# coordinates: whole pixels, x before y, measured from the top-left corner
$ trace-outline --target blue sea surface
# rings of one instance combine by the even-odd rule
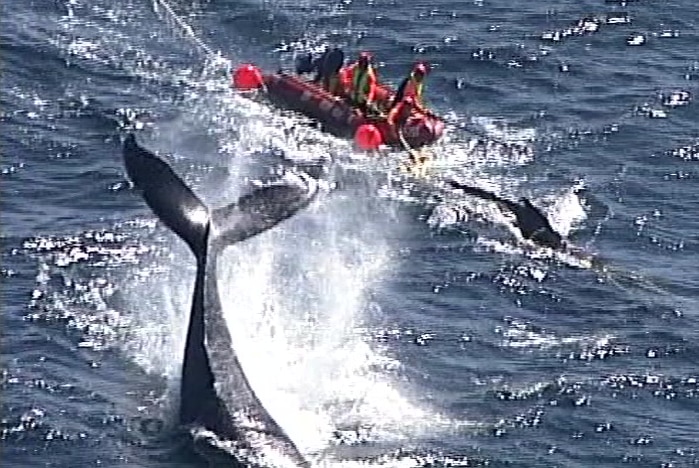
[[[59,0],[3,2],[0,15],[1,78],[0,99],[2,258],[1,465],[27,467],[138,466],[143,467],[208,466],[192,449],[190,436],[176,425],[179,374],[196,265],[186,246],[158,222],[128,182],[121,157],[121,136],[131,128],[145,146],[163,156],[209,205],[229,203],[261,180],[277,176],[281,160],[299,163],[323,161],[329,171],[317,202],[277,228],[229,249],[219,267],[219,286],[235,349],[258,397],[315,466],[615,466],[682,467],[699,465],[699,110],[699,3],[691,0],[562,1],[228,0]],[[431,148],[433,162],[424,178],[400,170],[406,154],[392,149],[378,157],[357,153],[350,142],[322,133],[305,118],[230,88],[230,69],[249,61],[268,71],[292,67],[297,54],[339,44],[351,57],[363,50],[374,52],[381,80],[397,85],[417,59],[433,65],[426,89],[428,104],[447,121],[446,136]],[[555,252],[530,244],[498,206],[448,188],[447,180],[458,180],[515,200],[526,196],[545,213],[577,253]]]

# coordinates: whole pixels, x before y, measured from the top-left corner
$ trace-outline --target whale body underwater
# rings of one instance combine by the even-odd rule
[[[210,210],[172,169],[167,163],[138,144],[132,133],[124,140],[123,155],[127,175],[156,216],[188,245],[195,257],[197,268],[181,376],[179,422],[183,426],[212,434],[205,443],[195,440],[198,451],[213,463],[225,463],[229,466],[279,465],[308,467],[309,463],[261,403],[251,386],[236,355],[222,309],[218,292],[216,273],[218,257],[225,247],[252,237],[273,227],[309,205],[318,192],[316,182],[299,172],[299,184],[285,183],[256,188],[230,205]]]

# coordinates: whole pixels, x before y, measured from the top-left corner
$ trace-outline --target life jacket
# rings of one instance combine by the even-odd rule
[[[387,118],[388,122],[392,125],[398,125],[402,126],[409,119],[414,108],[414,104],[408,104],[404,101],[401,101],[395,106],[391,109]]]
[[[424,81],[419,82],[412,74],[406,85],[403,93],[403,97],[413,97],[418,105],[421,106],[423,105],[422,94],[423,96]]]
[[[351,91],[351,78],[352,66],[346,66],[341,68],[338,74],[339,79],[342,86],[345,90],[346,94],[349,94],[349,91]]]
[[[350,71],[351,83],[352,87],[350,97],[357,103],[361,104],[374,101],[376,84],[376,76],[372,67],[370,66],[365,70],[360,70],[355,63]]]

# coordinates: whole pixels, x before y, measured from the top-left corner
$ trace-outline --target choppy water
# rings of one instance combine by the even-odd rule
[[[699,115],[695,101],[676,106],[671,94],[686,90],[695,99],[699,77],[699,6],[691,0],[618,2],[435,1],[414,3],[389,1],[173,1],[167,4],[143,0],[64,0],[52,2],[3,2],[0,19],[3,68],[0,113],[2,152],[2,462],[8,466],[205,466],[172,423],[194,267],[186,248],[159,224],[127,184],[120,156],[119,126],[126,114],[142,123],[141,141],[165,156],[211,205],[232,200],[279,160],[331,160],[330,187],[311,208],[278,228],[230,251],[221,269],[224,301],[238,352],[260,397],[302,450],[320,464],[546,466],[687,466],[699,464],[699,335],[698,210]],[[294,52],[339,43],[351,54],[366,49],[376,52],[382,78],[396,84],[416,57],[434,64],[427,91],[431,106],[450,121],[448,136],[434,148],[436,160],[428,178],[417,181],[400,172],[398,152],[378,161],[353,153],[350,143],[319,133],[296,116],[229,92],[226,69],[249,59],[269,70],[292,65]],[[461,179],[511,198],[529,196],[594,263],[529,247],[496,206],[467,199],[443,187],[447,178]],[[627,43],[642,35],[642,46]]]

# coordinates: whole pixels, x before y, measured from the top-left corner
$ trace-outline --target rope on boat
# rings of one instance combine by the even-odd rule
[[[157,15],[160,10],[159,6],[166,12],[166,16],[178,27],[180,32],[185,36],[191,39],[192,43],[205,53],[207,59],[214,63],[220,63],[224,62],[230,67],[230,60],[223,58],[220,53],[214,52],[212,48],[207,45],[194,31],[192,27],[179,15],[174,10],[170,3],[166,0],[153,0],[153,8]]]

